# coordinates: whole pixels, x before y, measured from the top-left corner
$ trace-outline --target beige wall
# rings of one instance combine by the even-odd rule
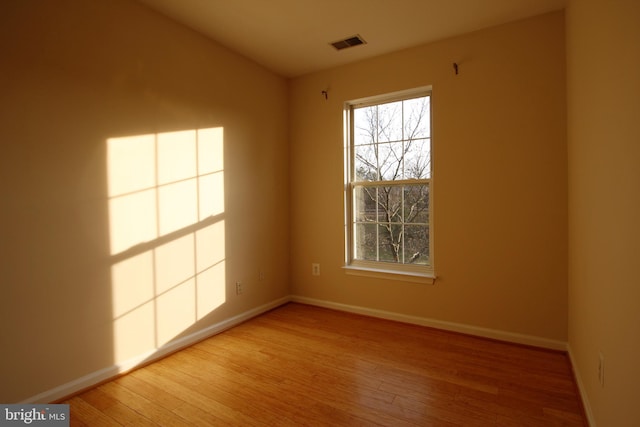
[[[192,333],[243,312],[288,295],[288,213],[287,122],[287,81],[132,1],[26,0],[0,3],[0,175],[1,181],[0,238],[2,253],[0,264],[0,402],[17,402],[140,355],[150,354],[172,337]],[[224,164],[224,194],[203,195],[201,203],[209,196],[224,200],[224,210],[211,218],[199,218],[184,229],[116,253],[110,249],[114,225],[109,213],[108,173],[115,168],[107,162],[107,141],[113,138],[208,128],[223,128],[224,148],[220,163]],[[194,244],[199,255],[222,258],[212,273],[195,275]],[[244,295],[235,296],[234,281],[244,282]],[[215,249],[202,243],[210,234],[216,237]]]
[[[292,293],[303,297],[549,339],[564,341],[567,335],[567,204],[566,167],[564,13],[557,12],[294,79],[290,84],[292,238],[291,236]],[[438,278],[433,286],[345,275],[343,240],[343,137],[342,110],[344,101],[427,85],[433,85],[433,115],[435,267]],[[312,262],[321,263],[321,276],[311,276]],[[460,74],[455,76],[452,63],[459,63]],[[329,88],[327,101],[320,92]]]
[[[595,0],[570,0],[567,12],[569,191],[569,343],[576,370],[585,391],[595,426],[640,426],[640,283],[637,275],[640,243],[640,3],[632,0],[599,1]],[[599,352],[605,357],[605,382],[602,388],[598,381],[598,364]]]
[[[632,266],[639,251],[638,156],[639,60],[639,7],[634,1],[571,1],[567,14],[568,122],[565,117],[564,16],[561,11],[298,78],[288,82],[131,1],[25,1],[0,4],[0,178],[3,204],[0,213],[0,378],[0,402],[17,402],[140,355],[152,354],[164,341],[196,332],[291,293],[309,298],[563,341],[568,338],[576,369],[597,425],[640,425],[638,354],[640,350],[640,297]],[[343,166],[342,107],[345,100],[433,84],[435,173],[434,177],[436,284],[431,286],[344,275],[343,269]],[[223,128],[224,211],[171,234],[115,254],[110,248],[114,223],[110,216],[108,141],[122,137],[209,128]],[[148,299],[138,283],[166,284],[158,264],[174,241],[197,243],[212,226],[224,259],[223,273],[187,281]],[[123,291],[120,266],[150,256],[157,261],[151,271],[133,271]],[[197,280],[215,287],[225,300],[217,307],[198,300]],[[597,353],[605,355],[606,380],[604,389],[597,382]],[[169,259],[189,263],[189,254],[177,251]],[[311,277],[311,262],[321,262],[321,277]],[[236,297],[233,287],[237,280],[244,282],[245,294]],[[119,331],[139,323],[141,327],[118,336]],[[452,62],[460,64],[460,75],[454,76]],[[320,92],[329,88],[328,101]]]

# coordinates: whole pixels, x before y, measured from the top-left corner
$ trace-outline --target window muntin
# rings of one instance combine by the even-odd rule
[[[429,90],[424,88],[418,91],[393,95],[348,103],[346,107],[347,129],[347,184],[346,211],[347,227],[347,263],[349,267],[360,267],[428,275],[433,273],[430,211],[432,166],[431,157],[431,96]]]

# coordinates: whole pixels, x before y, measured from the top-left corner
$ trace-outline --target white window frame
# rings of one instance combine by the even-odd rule
[[[354,188],[357,186],[380,185],[379,180],[372,183],[360,181],[356,183],[354,166],[355,148],[353,141],[353,111],[357,108],[420,97],[429,96],[432,108],[432,88],[429,86],[348,101],[344,105],[344,192],[345,236],[345,272],[349,274],[411,282],[433,284],[435,280],[434,260],[433,205],[433,153],[430,149],[431,162],[430,178],[418,181],[414,180],[384,181],[386,186],[409,184],[418,182],[429,184],[429,264],[425,265],[405,264],[381,261],[372,261],[355,259],[354,255],[355,249],[355,214],[354,210],[355,202]],[[429,141],[432,148],[433,135],[431,129]],[[432,111],[431,107],[429,119],[432,125]]]

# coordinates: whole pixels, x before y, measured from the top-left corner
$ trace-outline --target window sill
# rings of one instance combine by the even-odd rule
[[[432,285],[435,283],[436,277],[434,273],[422,273],[407,271],[401,271],[367,267],[347,265],[342,267],[344,268],[346,274],[392,280]]]

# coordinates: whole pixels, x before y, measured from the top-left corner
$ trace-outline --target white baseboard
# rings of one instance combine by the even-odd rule
[[[322,300],[293,295],[291,295],[291,301],[333,309],[380,318],[456,332],[504,341],[555,350],[563,351],[567,351],[567,342],[555,340],[535,336],[520,334],[504,331],[445,321],[401,314],[397,313],[358,306],[349,305]]]
[[[504,341],[562,351],[567,351],[568,347],[566,342],[532,336],[444,321],[401,314],[392,312],[292,295],[281,298],[224,320],[194,333],[171,342],[153,351],[145,353],[121,363],[104,368],[26,399],[18,403],[47,403],[56,401],[103,382],[134,369],[142,365],[152,362],[246,321],[261,314],[291,301],[348,312],[424,326]],[[581,385],[580,378],[576,371],[576,378],[591,427],[594,427],[588,401]],[[570,363],[575,367],[573,358]]]
[[[568,348],[567,353],[568,353],[574,376],[579,392],[582,402],[585,414],[589,427],[596,427],[596,425],[589,399],[581,377],[580,372],[578,369],[578,366],[574,358],[571,346],[568,344]]]
[[[80,391],[91,387],[134,369],[140,366],[154,361],[224,331],[272,309],[291,301],[291,297],[287,296],[244,312],[189,335],[170,342],[153,351],[145,353],[121,363],[101,369],[69,382],[26,399],[19,403],[23,404],[34,403],[50,403],[72,395]]]

